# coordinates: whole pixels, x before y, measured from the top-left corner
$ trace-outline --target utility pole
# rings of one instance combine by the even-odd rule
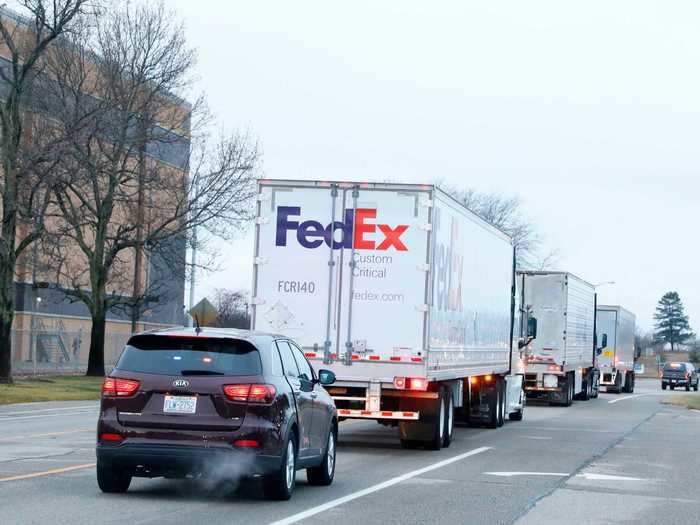
[[[195,304],[196,272],[197,250],[198,235],[197,234],[197,227],[194,225],[192,236],[191,263],[191,271],[189,297],[189,310],[192,310]],[[194,184],[194,200],[193,213],[196,213],[196,205],[198,201],[199,193],[198,177],[195,175]],[[194,321],[191,315],[189,315],[188,324],[189,328],[194,326]]]

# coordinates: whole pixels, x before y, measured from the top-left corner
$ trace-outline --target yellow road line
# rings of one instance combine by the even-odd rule
[[[92,432],[96,431],[93,429],[78,429],[74,430],[64,431],[45,433],[41,433],[21,436],[6,437],[0,438],[0,442],[5,441],[10,441],[41,437],[52,437],[77,433]]]
[[[15,481],[40,477],[68,472],[83,469],[94,467],[97,465],[94,463],[90,463],[88,464],[84,464],[67,467],[28,474],[20,475],[13,476],[4,478],[0,478],[0,482],[4,482]]]

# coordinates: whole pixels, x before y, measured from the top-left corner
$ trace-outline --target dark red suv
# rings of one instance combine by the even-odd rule
[[[296,470],[306,468],[309,484],[329,485],[334,478],[338,416],[333,401],[323,387],[336,381],[333,373],[323,369],[316,374],[297,345],[285,337],[245,331],[206,328],[201,330],[174,329],[132,336],[112,373],[104,379],[97,435],[97,481],[103,492],[126,492],[133,477],[198,477],[215,476],[221,478],[262,477],[265,494],[270,499],[289,499],[295,487]]]

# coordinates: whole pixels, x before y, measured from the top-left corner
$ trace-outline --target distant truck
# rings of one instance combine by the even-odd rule
[[[438,449],[451,443],[455,417],[472,424],[498,428],[506,418],[521,420],[524,408],[523,376],[514,372],[520,360],[517,340],[521,337],[514,292],[514,253],[511,239],[434,185],[317,182],[264,179],[259,184],[254,267],[252,325],[255,329],[280,333],[299,341],[309,361],[334,372],[338,381],[329,389],[341,419],[368,419],[399,428],[402,446]],[[534,323],[523,323],[527,341],[534,336]]]
[[[601,375],[600,385],[606,387],[606,392],[617,393],[623,392],[630,393],[634,391],[635,381],[634,365],[637,355],[635,349],[635,330],[636,318],[634,314],[619,306],[598,305],[597,310],[597,319],[596,326],[598,350],[597,360]]]
[[[538,320],[539,330],[537,338],[526,346],[523,359],[525,391],[528,397],[549,401],[552,405],[570,406],[574,399],[587,400],[598,396],[599,372],[596,366],[594,336],[595,332],[596,298],[594,286],[570,273],[547,271],[518,271],[518,287],[523,307]]]

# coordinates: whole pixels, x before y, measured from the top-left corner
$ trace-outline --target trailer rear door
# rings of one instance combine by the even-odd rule
[[[333,358],[350,363],[354,360],[373,360],[410,359],[423,353],[425,346],[431,202],[429,189],[415,186],[302,183],[263,181],[260,188],[255,260],[253,325],[255,329],[277,332],[294,338],[301,343],[307,353],[327,351]]]

